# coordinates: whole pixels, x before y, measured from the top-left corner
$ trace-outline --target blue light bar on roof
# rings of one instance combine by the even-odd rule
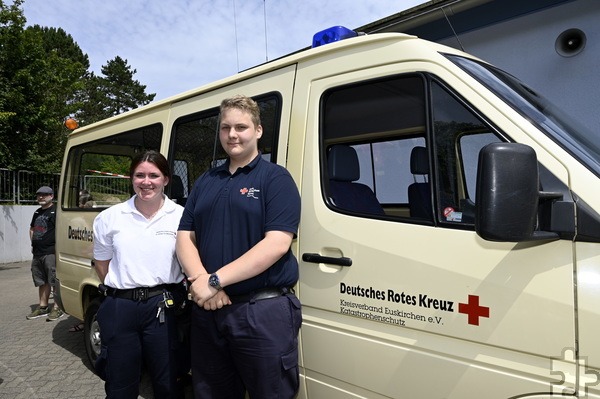
[[[313,41],[312,48],[327,44],[337,41],[357,36],[357,32],[349,29],[342,26],[335,26],[324,30],[317,33],[313,36]]]

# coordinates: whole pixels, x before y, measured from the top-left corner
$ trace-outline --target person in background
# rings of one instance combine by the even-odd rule
[[[154,398],[183,398],[183,391],[177,383],[177,367],[178,333],[176,324],[175,309],[186,298],[185,280],[175,254],[177,228],[183,209],[164,195],[164,188],[170,181],[171,174],[167,160],[159,153],[151,150],[139,154],[131,161],[130,176],[135,195],[125,202],[107,208],[96,217],[93,224],[94,240],[94,267],[101,282],[100,291],[105,296],[96,316],[101,330],[101,352],[96,363],[96,371],[104,379],[107,398],[138,398],[142,364],[146,364],[153,386]]]
[[[81,208],[92,208],[96,205],[92,197],[92,195],[86,190],[84,189],[79,192],[79,201],[78,206]]]
[[[64,312],[55,303],[51,310],[49,304],[50,295],[54,288],[56,281],[55,233],[56,212],[56,208],[53,202],[54,194],[53,189],[47,186],[41,186],[36,193],[36,198],[40,207],[34,212],[29,230],[33,257],[31,266],[31,270],[34,284],[38,288],[39,306],[25,317],[30,320],[39,318],[46,317],[46,321],[54,321],[64,316]]]
[[[244,398],[245,392],[253,399],[294,398],[299,388],[298,349],[297,338],[302,320],[300,303],[292,288],[298,280],[298,263],[291,251],[291,243],[297,232],[300,216],[300,199],[298,190],[289,172],[282,167],[263,159],[258,149],[258,140],[262,134],[259,107],[255,101],[245,96],[236,96],[221,102],[219,139],[229,158],[225,163],[204,173],[196,182],[186,204],[177,237],[177,254],[191,284],[190,291],[193,301],[198,305],[192,308],[191,344],[193,385],[195,398]]]

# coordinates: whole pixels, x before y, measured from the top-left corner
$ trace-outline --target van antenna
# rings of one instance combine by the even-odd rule
[[[451,29],[460,47],[461,51],[465,51],[463,46],[452,24],[447,15],[445,10],[443,6],[442,5],[441,9],[443,13],[445,18]]]
[[[263,0],[263,7],[264,21],[264,25],[265,45],[265,61],[268,62],[268,54],[267,27],[267,23],[266,4],[266,0]]]
[[[234,21],[234,32],[235,36],[236,52],[237,71],[239,72],[240,71],[239,62],[239,52],[238,45],[237,26],[236,7],[236,0],[233,0]]]

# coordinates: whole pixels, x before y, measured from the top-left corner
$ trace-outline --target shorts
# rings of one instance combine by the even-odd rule
[[[55,254],[51,254],[47,255],[39,256],[34,256],[31,265],[31,269],[33,280],[35,287],[39,287],[43,285],[48,283],[54,288],[56,284],[56,269]]]

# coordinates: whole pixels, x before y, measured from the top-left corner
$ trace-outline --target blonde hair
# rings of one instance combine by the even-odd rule
[[[256,128],[261,125],[260,114],[260,109],[257,103],[251,98],[247,96],[238,94],[232,97],[224,99],[221,103],[220,108],[221,115],[225,111],[229,109],[237,109],[241,111],[249,113],[254,124]]]

